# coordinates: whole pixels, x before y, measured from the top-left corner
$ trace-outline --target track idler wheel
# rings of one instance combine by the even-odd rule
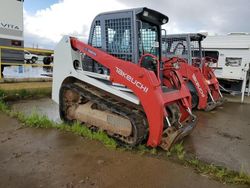
[[[75,109],[78,105],[80,100],[80,96],[76,91],[72,90],[69,86],[65,85],[63,85],[60,90],[59,96],[60,96],[59,106],[60,118],[64,121],[68,123],[72,123],[74,120],[74,118],[70,116],[70,109],[71,109],[75,107]]]

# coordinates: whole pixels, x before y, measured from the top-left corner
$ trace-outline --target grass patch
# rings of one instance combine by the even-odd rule
[[[179,160],[183,160],[185,159],[185,155],[186,153],[183,146],[183,142],[181,142],[176,144],[170,149],[171,150],[167,152],[167,156],[169,157],[173,155],[174,155],[175,157],[176,155]]]
[[[0,98],[0,111],[5,113],[9,115],[10,111],[10,109]]]
[[[148,154],[155,155],[157,154],[157,148],[150,148],[145,145],[139,145],[135,148],[134,148],[136,152],[137,152],[142,155],[144,154]],[[132,149],[131,147],[130,149]]]
[[[21,113],[18,113],[17,117],[26,127],[43,128],[53,128],[56,124],[50,120],[45,116],[41,116],[36,113],[34,113],[29,116],[25,116]]]
[[[236,172],[228,169],[224,167],[213,165],[215,164],[208,164],[196,158],[192,159],[187,159],[185,160],[185,164],[192,167],[200,174],[206,175],[213,178],[214,179],[223,183],[237,184],[241,184],[250,185],[250,176],[242,172]]]
[[[158,150],[155,148],[149,148],[144,145],[140,145],[136,147],[133,151],[137,152],[141,154],[160,155],[167,156],[167,158],[174,161],[189,167],[193,168],[196,172],[200,174],[205,175],[215,180],[219,181],[223,183],[235,184],[239,184],[250,185],[250,176],[242,172],[236,172],[228,169],[224,167],[213,165],[215,164],[209,164],[200,160],[197,158],[187,156],[184,148],[182,142],[181,143],[174,145],[171,150],[166,153]],[[4,101],[0,99],[0,111],[5,113],[12,117],[16,118],[22,123],[24,127],[45,128],[54,128],[62,131],[71,132],[74,134],[93,140],[96,140],[103,143],[106,147],[114,149],[119,147],[118,146],[115,140],[109,137],[103,132],[94,132],[79,123],[75,123],[70,126],[66,124],[62,123],[60,124],[50,120],[46,116],[42,116],[35,113],[27,116],[22,113],[18,112],[13,112],[9,107]],[[131,148],[123,148],[120,150],[131,150]]]
[[[57,129],[65,131],[74,133],[75,134],[92,140],[96,140],[99,141],[109,148],[115,149],[118,146],[115,140],[109,137],[108,135],[101,131],[97,131],[97,132],[92,131],[86,127],[81,124],[77,122],[70,126],[66,124],[56,124],[52,127],[58,128]]]
[[[41,89],[29,89],[13,90],[9,90],[7,91],[0,89],[0,100],[8,101],[11,100],[32,99],[36,98],[49,97],[51,96],[51,88],[45,88]]]

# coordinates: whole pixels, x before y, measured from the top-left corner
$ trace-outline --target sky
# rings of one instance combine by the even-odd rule
[[[57,0],[25,0],[24,7],[27,12],[35,14],[33,13],[36,13],[36,11],[50,7],[50,5],[60,2]]]
[[[102,12],[139,7],[147,7],[161,12],[169,17],[169,22],[164,26],[169,34],[192,32],[207,32],[211,35],[218,34],[226,34],[232,32],[250,32],[250,25],[248,22],[248,18],[250,18],[250,13],[249,9],[250,5],[250,0],[178,0],[172,1],[174,0],[91,0],[89,1],[83,0],[24,0],[24,30],[25,46],[32,46],[34,45],[43,48],[53,49],[63,35],[71,34],[70,35],[80,36],[83,40],[87,41],[90,27],[92,21],[97,14]]]

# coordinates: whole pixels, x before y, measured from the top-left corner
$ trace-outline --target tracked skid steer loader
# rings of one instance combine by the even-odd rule
[[[217,63],[217,60],[212,57],[207,57],[203,55],[201,43],[206,36],[202,34],[196,33],[194,34],[184,34],[166,35],[162,37],[162,41],[164,68],[167,71],[170,67],[175,66],[185,81],[191,93],[192,97],[192,108],[196,108],[201,109],[206,111],[210,111],[224,103],[224,99],[220,91],[219,83],[210,65],[211,64]]]
[[[168,17],[154,10],[146,8],[136,8],[138,9],[123,10],[98,14],[93,21],[91,26],[88,44],[74,37],[68,36],[64,36],[55,49],[54,61],[53,84],[52,98],[59,104],[60,115],[63,120],[67,122],[79,121],[92,130],[102,130],[119,142],[131,146],[135,146],[143,141],[147,141],[147,145],[153,147],[161,146],[164,149],[168,150],[172,145],[185,136],[190,134],[196,125],[196,118],[191,111],[191,97],[190,92],[180,74],[173,67],[169,70],[167,75],[164,75],[161,58],[161,25],[168,23]],[[166,80],[172,83],[171,88],[165,85]]]

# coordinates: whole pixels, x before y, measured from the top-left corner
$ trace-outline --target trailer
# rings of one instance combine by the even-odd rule
[[[248,94],[249,96],[250,81],[249,83],[250,77],[249,71],[250,57],[250,33],[231,33],[227,35],[223,35],[209,36],[204,40],[203,44],[204,52],[205,56],[209,56],[214,58],[218,60],[217,64],[212,65],[215,71],[215,74],[219,80],[222,89],[229,92],[233,94],[242,94],[242,98],[241,100],[243,103],[245,94],[248,90]]]

